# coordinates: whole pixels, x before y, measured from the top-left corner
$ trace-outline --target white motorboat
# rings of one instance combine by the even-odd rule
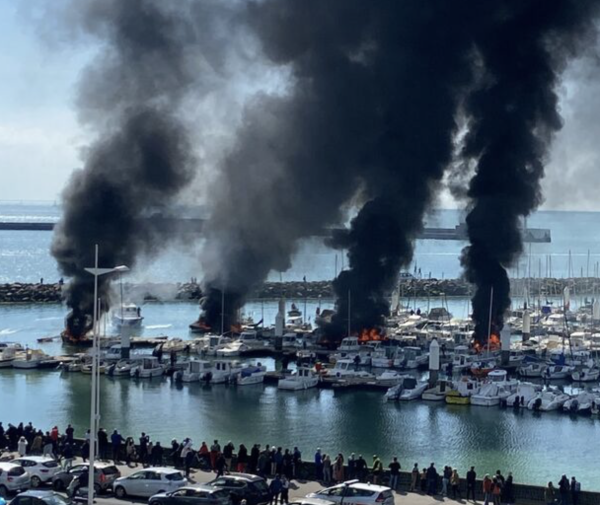
[[[343,338],[338,349],[339,352],[354,353],[358,353],[361,347],[359,343],[358,337],[347,337]]]
[[[198,353],[202,356],[216,356],[217,350],[224,348],[228,344],[232,342],[231,337],[226,337],[222,335],[208,334],[204,336],[195,340],[196,349]]]
[[[241,354],[249,349],[248,345],[239,341],[235,341],[230,343],[226,344],[222,347],[216,349],[216,356],[225,358],[229,357],[233,357],[240,356]]]
[[[372,351],[370,356],[371,366],[375,368],[389,368],[393,366],[394,360],[388,356],[385,348],[380,348]]]
[[[218,384],[230,382],[234,380],[235,376],[239,373],[241,369],[237,362],[222,360],[215,360],[213,363],[213,369],[211,372],[210,382],[213,384]]]
[[[553,389],[547,389],[538,393],[535,397],[531,399],[527,406],[529,410],[548,411],[557,410],[561,409],[565,402],[570,399],[569,395],[560,390],[552,388]]]
[[[367,372],[358,369],[356,365],[353,360],[347,359],[341,359],[336,362],[334,368],[327,370],[327,377],[340,378],[373,378],[373,375]]]
[[[16,357],[18,352],[23,352],[23,348],[20,344],[16,343],[0,343],[0,368],[7,368],[12,367],[14,361]]]
[[[518,373],[521,377],[534,378],[542,377],[547,368],[547,364],[543,363],[534,362],[523,365],[518,369]]]
[[[132,303],[124,303],[112,310],[112,320],[114,325],[118,328],[123,327],[136,328],[140,328],[144,319],[141,315],[141,308]]]
[[[397,400],[403,401],[407,401],[414,400],[420,398],[428,387],[428,383],[425,381],[421,381],[405,379],[403,383],[403,388]]]
[[[487,407],[499,405],[501,400],[505,399],[510,395],[510,391],[501,385],[494,382],[487,382],[481,387],[477,393],[472,395],[470,399],[471,405],[480,406],[485,406]]]
[[[13,368],[20,369],[31,369],[38,368],[41,362],[49,358],[43,351],[35,349],[27,349],[23,352],[17,353],[12,363]]]
[[[128,359],[120,360],[106,367],[106,374],[110,376],[116,377],[131,376],[131,371],[135,366],[139,365],[139,361]]]
[[[295,391],[309,389],[317,386],[321,378],[309,367],[300,367],[290,375],[278,381],[278,389]]]
[[[513,367],[517,367],[521,365],[526,356],[524,352],[522,350],[512,349],[509,354],[509,366]]]
[[[247,365],[242,367],[241,371],[237,374],[236,378],[236,382],[238,386],[259,384],[263,384],[266,373],[266,367],[259,363],[256,365]]]
[[[92,366],[93,366],[91,362],[88,363],[84,364],[80,367],[81,374],[82,373],[88,375],[92,375]],[[97,369],[99,374],[105,374],[106,372],[107,367],[107,363],[102,361],[98,363],[98,365]]]
[[[140,362],[130,370],[130,376],[136,378],[150,378],[159,376],[163,376],[165,368],[159,361],[157,357],[151,356],[141,358]]]
[[[207,379],[214,369],[211,362],[204,360],[191,359],[186,362],[186,366],[181,370],[179,370],[174,373],[174,378],[183,382],[186,383],[196,382]]]
[[[594,403],[597,398],[599,398],[599,395],[588,391],[583,391],[578,394],[565,402],[562,407],[565,412],[583,414],[591,414]]]
[[[402,382],[407,375],[401,374],[396,371],[384,371],[383,373],[375,377],[376,384],[383,386],[392,387]]]
[[[569,378],[571,373],[575,369],[571,366],[563,365],[550,365],[543,374],[543,378],[547,380],[561,380]]]
[[[409,346],[403,348],[404,360],[403,368],[408,369],[416,369],[427,364],[429,359],[429,354],[418,347]]]
[[[386,392],[384,396],[384,401],[390,401],[399,399],[401,394],[405,387],[414,388],[417,382],[417,380],[412,376],[408,375],[404,375],[399,383],[394,386],[390,387]]]
[[[600,377],[600,369],[596,367],[586,367],[579,370],[573,371],[571,375],[572,380],[576,382],[593,382],[597,381]]]
[[[528,405],[530,401],[538,395],[542,389],[540,385],[524,382],[518,384],[516,390],[512,393],[506,398],[506,402],[507,406],[515,407],[515,401],[519,400],[518,407],[524,407]]]
[[[422,399],[426,401],[444,401],[446,394],[452,387],[452,382],[447,379],[439,379],[434,387],[427,389],[423,392]]]

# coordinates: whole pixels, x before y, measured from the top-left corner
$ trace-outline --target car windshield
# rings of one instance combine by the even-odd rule
[[[118,474],[119,472],[118,468],[115,466],[109,466],[102,469],[102,473],[105,475],[109,475]]]
[[[169,480],[174,481],[178,481],[183,480],[183,476],[181,473],[177,472],[173,473],[170,473],[165,475],[166,479]]]
[[[212,492],[210,495],[218,499],[225,499],[229,498],[230,494],[227,490],[219,490]]]
[[[53,494],[47,497],[46,498],[45,496],[43,501],[48,505],[67,505],[70,503],[67,501],[61,496],[57,494]]]
[[[268,491],[268,487],[265,481],[264,480],[261,480],[253,482],[253,484],[255,487],[257,489],[262,492],[263,491]]]

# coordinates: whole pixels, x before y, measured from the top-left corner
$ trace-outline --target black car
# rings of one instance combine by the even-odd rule
[[[270,502],[270,494],[269,487],[265,479],[256,475],[239,473],[232,473],[220,477],[208,483],[209,486],[218,487],[229,491],[232,501],[235,505],[239,504],[242,499],[246,500],[247,505],[258,505],[265,504]]]
[[[10,505],[69,505],[69,502],[61,495],[53,491],[42,491],[33,490],[19,493],[10,503]]]
[[[149,500],[149,505],[231,505],[232,501],[228,490],[218,488],[207,485],[196,485],[192,486],[185,486],[171,492],[161,493],[152,496]]]

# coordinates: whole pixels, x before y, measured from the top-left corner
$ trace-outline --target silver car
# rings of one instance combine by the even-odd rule
[[[30,475],[26,472],[24,468],[17,464],[6,462],[2,462],[0,465],[0,497],[6,497],[10,493],[29,489],[30,485]]]
[[[187,485],[188,481],[181,472],[172,468],[152,468],[138,471],[129,476],[121,477],[116,480],[113,484],[113,488],[115,495],[119,498],[123,498],[129,495],[141,497],[150,497],[157,494],[176,490],[181,487]]]
[[[36,488],[43,484],[51,482],[55,474],[62,470],[59,465],[53,458],[41,456],[26,456],[24,457],[20,457],[12,461],[12,462],[21,466],[29,473],[31,480],[31,487]]]

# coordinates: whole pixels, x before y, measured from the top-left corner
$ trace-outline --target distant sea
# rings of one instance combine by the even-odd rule
[[[550,228],[553,242],[546,244],[526,244],[524,253],[511,270],[511,276],[524,276],[531,272],[531,276],[548,275],[551,263],[553,277],[593,275],[600,260],[600,212],[539,211],[528,218],[528,226],[532,228]],[[0,231],[0,282],[37,282],[42,278],[47,282],[57,281],[60,276],[56,264],[49,251],[52,237],[52,232],[14,231]],[[202,240],[200,236],[197,242],[182,249],[166,246],[163,252],[156,258],[141,258],[134,267],[131,276],[132,281],[174,282],[188,280],[192,277],[202,278],[198,253]],[[269,280],[300,281],[305,275],[308,281],[331,279],[341,268],[347,268],[347,259],[342,251],[335,251],[325,246],[321,238],[309,238],[300,243],[289,270],[284,272],[271,272]],[[461,275],[460,252],[468,243],[459,241],[416,240],[413,263],[406,268],[412,273],[421,271],[422,277],[455,278]],[[58,206],[42,203],[0,203],[0,221],[59,221],[61,211]],[[463,218],[463,212],[456,210],[436,210],[427,215],[427,226],[454,228]]]

